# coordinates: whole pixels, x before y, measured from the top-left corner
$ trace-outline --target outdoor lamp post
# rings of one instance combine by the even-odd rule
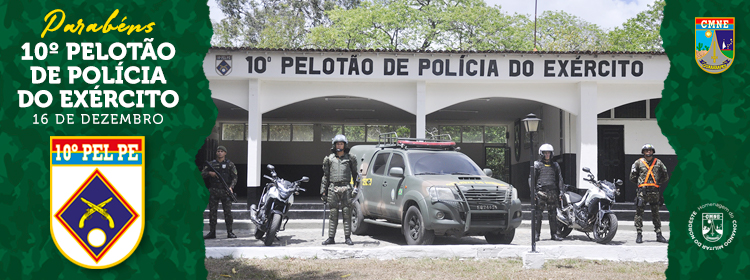
[[[530,113],[522,120],[524,124],[526,129],[529,133],[530,151],[530,173],[531,177],[530,184],[530,190],[532,201],[532,215],[531,226],[532,232],[531,236],[532,244],[532,252],[536,252],[536,245],[535,232],[537,231],[536,226],[536,217],[535,217],[537,202],[535,193],[535,189],[536,181],[534,169],[534,156],[533,149],[534,151],[533,140],[533,132],[536,132],[538,128],[538,125],[541,120],[532,113]]]

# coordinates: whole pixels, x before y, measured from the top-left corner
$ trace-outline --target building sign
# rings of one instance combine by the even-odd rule
[[[352,78],[367,79],[378,78],[397,79],[444,80],[449,79],[483,81],[537,79],[545,80],[558,79],[600,80],[625,79],[662,81],[668,71],[666,56],[652,55],[612,55],[526,54],[522,55],[497,53],[489,54],[441,54],[403,53],[312,53],[252,52],[244,55],[245,59],[234,60],[233,68],[241,69],[242,73],[235,73],[234,78],[258,78],[331,79]],[[231,56],[216,54],[217,62],[221,59]],[[227,74],[217,72],[221,77]]]

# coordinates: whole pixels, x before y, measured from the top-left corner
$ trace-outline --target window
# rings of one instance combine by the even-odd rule
[[[462,129],[462,142],[465,143],[483,143],[483,137],[484,127],[482,126],[464,126]]]
[[[281,125],[275,125],[271,124],[273,125],[269,125],[269,140],[267,141],[290,141],[291,139],[291,127],[289,124]]]
[[[655,119],[656,117],[656,108],[658,105],[661,99],[661,98],[657,99],[653,99],[649,100],[650,104],[650,108],[649,117]]]
[[[484,129],[485,143],[507,143],[507,126],[485,126]]]
[[[410,165],[413,175],[444,175],[448,174],[459,175],[474,175],[481,176],[485,173],[467,156],[459,153],[448,153],[434,152],[432,153],[412,153],[408,155],[410,161]]]
[[[240,141],[246,139],[244,138],[245,124],[222,124],[222,140],[235,140]]]
[[[380,175],[384,175],[385,173],[385,168],[388,157],[391,153],[381,153],[377,155],[374,163],[372,169],[374,173]]]
[[[646,118],[647,111],[646,108],[646,100],[642,100],[644,101],[639,101],[620,106],[615,109],[615,118]]]
[[[296,124],[292,125],[292,137],[293,135],[292,141],[297,142],[306,142],[313,141],[313,125],[299,125]]]
[[[365,142],[365,126],[363,125],[347,125],[345,126],[344,127],[344,134],[349,142]]]
[[[384,133],[395,132],[397,133],[399,137],[410,137],[410,128],[406,126],[400,125],[367,125],[367,137],[366,142],[377,142],[379,139],[379,135]]]
[[[399,167],[403,169],[401,170],[405,169],[404,159],[403,159],[402,155],[394,153],[389,165],[389,170],[388,175],[391,176],[392,176],[390,173],[390,169],[394,167]]]
[[[263,141],[267,141],[268,139],[268,126],[267,124],[263,124],[262,126],[261,139]]]
[[[330,142],[333,138],[334,136],[338,134],[342,134],[342,125],[321,125],[321,137],[320,141],[326,142]]]
[[[441,126],[440,129],[440,134],[446,134],[450,135],[452,140],[457,143],[461,143],[461,126]]]

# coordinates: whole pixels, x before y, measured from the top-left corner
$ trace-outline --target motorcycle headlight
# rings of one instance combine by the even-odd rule
[[[293,184],[290,182],[284,182],[278,185],[279,195],[282,200],[286,200],[290,197],[293,192]]]
[[[287,189],[282,189],[284,190],[279,190],[279,195],[282,200],[287,200],[290,196],[293,193]]]
[[[278,199],[279,198],[279,194],[278,187],[273,187],[268,190],[268,195],[270,198],[274,198]]]
[[[603,189],[608,199],[612,200],[613,202],[615,199],[615,195],[614,191],[610,186],[604,185],[605,186]]]
[[[440,201],[459,201],[460,199],[459,195],[451,188],[447,187],[434,186],[429,188],[429,193],[431,197],[433,202]]]

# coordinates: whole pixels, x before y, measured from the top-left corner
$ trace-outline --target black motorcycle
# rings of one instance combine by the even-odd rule
[[[561,207],[557,209],[558,229],[558,235],[564,238],[574,229],[583,232],[590,238],[589,233],[593,232],[594,240],[598,243],[605,244],[611,241],[617,232],[618,224],[617,218],[611,208],[615,200],[615,194],[619,192],[613,183],[605,180],[596,180],[589,168],[584,167],[583,171],[588,173],[588,178],[583,179],[596,187],[590,189],[582,196],[575,192],[571,191],[566,191],[561,198]],[[616,183],[619,187],[623,184],[622,180],[617,179]]]
[[[256,225],[255,238],[261,240],[265,234],[264,244],[269,247],[277,238],[276,236],[279,231],[284,231],[289,218],[286,215],[294,200],[294,195],[298,195],[300,191],[307,191],[298,185],[302,182],[308,182],[309,178],[304,175],[302,179],[292,182],[288,181],[277,176],[274,166],[269,164],[267,167],[271,172],[271,176],[263,176],[273,182],[266,184],[258,205],[252,204],[250,213],[252,222]]]

